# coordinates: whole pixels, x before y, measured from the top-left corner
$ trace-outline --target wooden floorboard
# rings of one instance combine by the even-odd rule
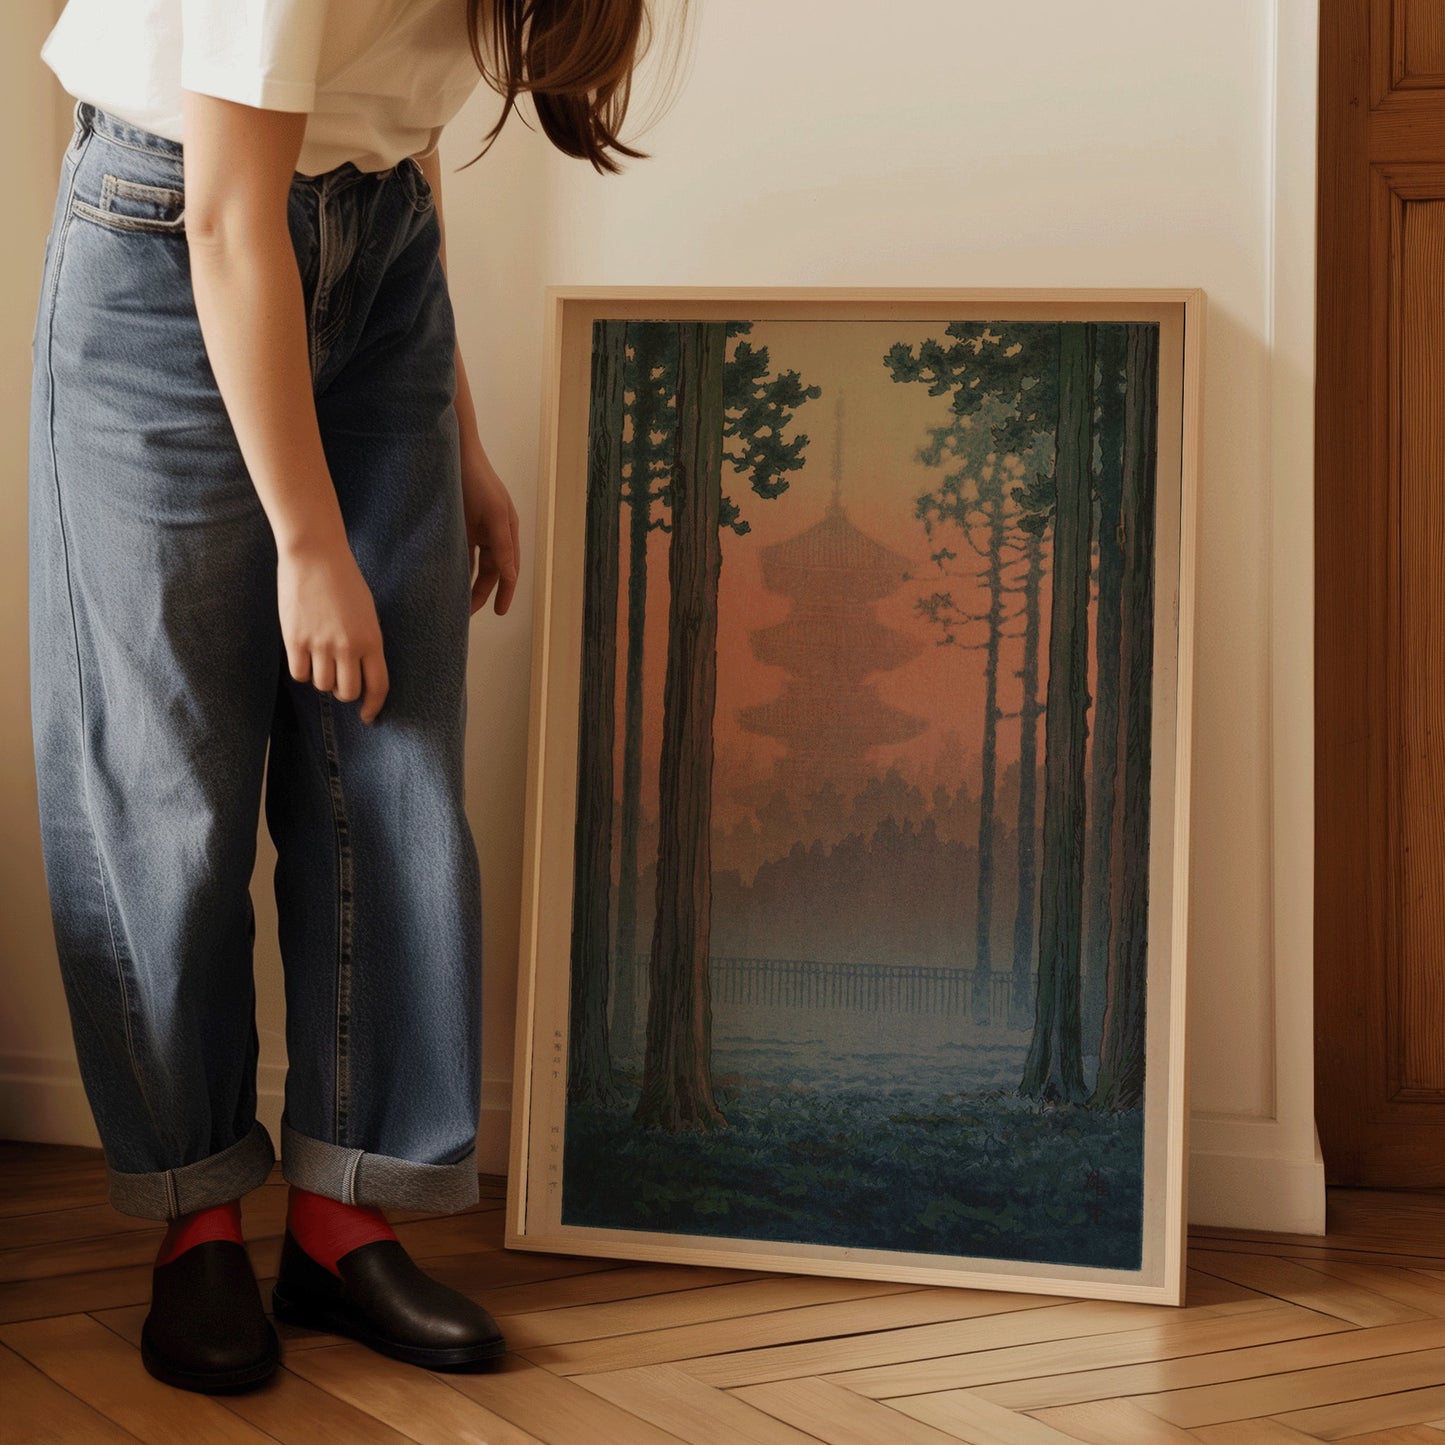
[[[99,1150],[0,1142],[0,1445],[202,1445],[259,1441],[383,1445],[1021,1445],[1095,1442],[1099,1445],[1293,1445],[1322,1439],[1352,1445],[1445,1445],[1445,1193],[1331,1189],[1326,1237],[1211,1229],[1190,1230],[1187,1300],[1180,1308],[1058,1296],[509,1251],[502,1247],[505,1180],[483,1176],[479,1203],[458,1214],[388,1211],[399,1238],[432,1275],[480,1300],[504,1325],[512,1351],[497,1369],[472,1375],[417,1370],[335,1336],[280,1324],[285,1364],[264,1387],[235,1396],[203,1397],[159,1384],[140,1365],[139,1342],[162,1225],[111,1210]],[[242,1203],[247,1244],[267,1303],[284,1230],[286,1189],[278,1169]]]

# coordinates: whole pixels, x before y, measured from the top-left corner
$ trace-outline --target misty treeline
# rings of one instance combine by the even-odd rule
[[[1080,1000],[1083,959],[1095,960],[1103,1027],[1093,1105],[1128,1109],[1142,1099],[1155,415],[1158,327],[1096,323],[954,323],[943,340],[891,347],[884,360],[897,381],[917,381],[951,398],[951,421],[932,432],[923,460],[955,469],[917,507],[930,537],[949,530],[981,559],[989,606],[977,616],[945,590],[921,601],[949,644],[985,651],[986,755],[975,848],[957,853],[958,879],[974,875],[979,980],[992,970],[992,909],[1003,873],[1015,884],[1011,966],[1028,984],[1037,880],[1039,929],[1032,1040],[1020,1092],[1054,1100],[1083,1101]],[[588,473],[568,1075],[569,1102],[620,1104],[609,1048],[609,1007],[632,1019],[631,968],[617,970],[618,998],[611,1002],[614,752],[620,727],[623,755],[615,956],[641,953],[639,889],[647,886],[649,965],[642,1086],[634,1118],[667,1131],[725,1126],[713,1091],[708,967],[714,884],[711,811],[720,529],[749,530],[741,508],[722,491],[724,468],[746,479],[754,499],[777,498],[803,460],[807,434],[782,438],[798,407],[821,392],[791,371],[771,375],[767,349],[750,345],[747,322],[594,322]],[[642,696],[648,536],[654,528],[668,532],[667,647],[657,819],[641,812]],[[998,665],[1010,623],[1026,637],[1014,828],[997,819]],[[1087,694],[1091,553],[1099,545],[1098,700]],[[1051,533],[1047,689],[1038,697],[1045,532]],[[629,531],[625,659],[618,659],[619,541],[624,518]],[[894,856],[919,845],[919,830],[895,821],[882,846]],[[922,840],[936,857],[954,847],[932,823]],[[944,540],[933,559],[945,576],[962,555]],[[1038,719],[1043,718],[1043,800],[1036,798]],[[976,426],[988,428],[990,449],[978,457]],[[1012,867],[994,856],[1012,832]],[[615,684],[619,661],[626,667],[619,718]],[[1090,717],[1097,734],[1085,775]]]
[[[829,963],[877,961],[898,965],[932,965],[955,957],[972,924],[980,799],[965,780],[954,786],[919,787],[892,766],[848,797],[828,782],[796,802],[779,791],[727,827],[714,826],[712,846],[713,957],[771,957]],[[998,787],[1003,861],[993,883],[1012,899],[1014,886],[1007,816],[1017,816],[1018,765],[1009,764]],[[656,874],[649,863],[639,878],[639,921],[644,937],[649,935]],[[626,1049],[639,1023],[613,1002],[610,1037],[615,1045]],[[647,830],[639,844],[644,857],[653,856]],[[627,970],[621,954],[614,959],[614,973]]]
[[[919,611],[939,628],[939,643],[984,653],[982,777],[977,872],[975,1015],[986,1006],[993,951],[996,759],[999,723],[1017,717],[1020,761],[1010,999],[1025,1000],[1033,944],[1038,724],[1043,719],[1042,843],[1038,865],[1039,934],[1031,1042],[1019,1091],[1028,1096],[1122,1110],[1142,1102],[1145,1055],[1150,700],[1152,683],[1154,509],[1158,348],[1158,326],[1127,323],[967,323],[950,324],[943,339],[892,347],[884,360],[896,381],[920,383],[950,400],[948,421],[932,429],[919,460],[951,470],[916,503],[940,576],[967,578],[968,589],[946,587],[918,600]],[[1004,638],[1023,638],[1019,708],[1008,714],[1001,708],[999,670]],[[1042,577],[1050,574],[1046,693],[1040,698]],[[1092,1095],[1083,1082],[1084,1039],[1097,1046],[1099,1065]],[[1097,549],[1097,623],[1091,640],[1088,616]],[[1090,644],[1094,649],[1097,698],[1089,692]]]

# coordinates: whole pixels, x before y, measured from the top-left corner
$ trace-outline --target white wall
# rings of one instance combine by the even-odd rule
[[[6,195],[7,223],[0,230],[0,677],[0,855],[0,1047],[0,1137],[96,1142],[80,1088],[56,964],[40,850],[29,708],[27,607],[26,465],[30,378],[30,344],[61,153],[69,134],[56,100],[59,87],[36,53],[60,6],[47,2],[7,6],[0,20],[0,124],[12,139]]]
[[[1312,457],[1315,23],[1311,0],[1018,0],[919,0],[885,9],[862,0],[693,0],[697,30],[690,76],[678,100],[639,144],[654,155],[609,178],[554,152],[514,117],[488,158],[456,175],[496,116],[497,99],[483,86],[442,142],[452,288],[484,441],[515,496],[531,548],[540,389],[543,284],[846,285],[1199,285],[1208,292],[1204,468],[1200,500],[1190,950],[1191,1222],[1308,1232],[1323,1230],[1323,1175],[1312,1118]],[[473,619],[471,813],[482,857],[488,951],[482,1166],[500,1170],[505,1160],[527,724],[531,575],[509,616]],[[28,746],[13,688],[0,722],[7,748],[0,806],[23,888],[7,880],[0,946],[7,996],[20,1001],[0,1027],[0,1134],[95,1142],[77,1089],[36,875]],[[256,881],[265,1119],[279,1113],[281,994],[268,882],[273,855],[263,829]],[[0,615],[1,654],[23,670],[16,551],[0,574],[13,597]],[[4,506],[23,516],[13,395],[6,389]]]

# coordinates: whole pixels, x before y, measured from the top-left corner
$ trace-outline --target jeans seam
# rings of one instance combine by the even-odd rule
[[[155,156],[177,163],[183,163],[183,158],[171,151],[144,145],[119,137],[110,129],[97,125],[93,119],[86,123],[86,130],[90,133],[100,135],[105,142],[123,147],[144,154]]]
[[[319,321],[322,299],[325,287],[325,273],[328,258],[326,240],[327,225],[324,187],[317,187],[317,277],[310,307],[310,359],[313,387],[318,380],[320,371]]]
[[[159,1132],[160,1126],[147,1090],[135,1045],[131,1016],[130,993],[121,962],[111,899],[94,818],[89,749],[86,733],[84,681],[69,548],[62,501],[55,441],[54,329],[59,277],[72,221],[70,204],[62,207],[46,297],[46,333],[45,356],[47,388],[46,434],[56,517],[59,529],[72,634],[79,715],[82,772],[88,830],[95,853],[100,890],[105,909],[112,963],[120,996],[128,1059],[136,1085],[151,1120]],[[68,184],[73,201],[79,162],[93,132],[87,126],[75,149]]]
[[[334,1085],[334,1131],[337,1144],[347,1145],[349,1133],[350,1077],[349,1036],[352,949],[353,865],[349,825],[340,773],[339,758],[329,695],[321,693],[319,700],[323,744],[337,845],[337,956]]]

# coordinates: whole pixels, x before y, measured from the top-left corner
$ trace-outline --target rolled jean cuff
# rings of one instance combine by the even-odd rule
[[[238,1198],[265,1182],[276,1160],[273,1142],[264,1125],[257,1119],[248,1133],[235,1143],[200,1160],[170,1169],[137,1173],[121,1172],[107,1166],[109,1202],[117,1211],[135,1217],[168,1220]]]
[[[445,1164],[427,1164],[326,1142],[296,1131],[283,1116],[281,1123],[282,1177],[299,1188],[350,1204],[455,1213],[479,1201],[480,1195],[475,1146],[460,1160]]]

